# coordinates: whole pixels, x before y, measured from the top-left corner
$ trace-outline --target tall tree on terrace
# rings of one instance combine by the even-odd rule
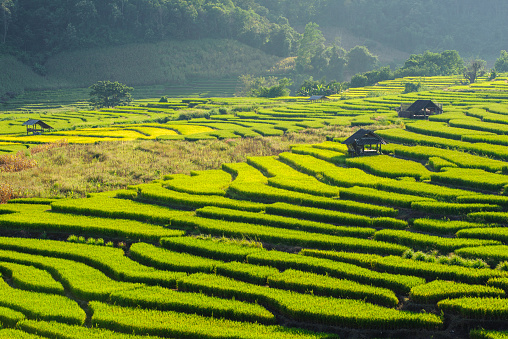
[[[90,95],[91,98],[90,101],[93,106],[98,108],[107,107],[112,107],[120,105],[124,105],[130,103],[132,99],[130,92],[134,89],[118,82],[104,81],[100,81],[90,87],[91,90]]]
[[[356,46],[347,53],[346,57],[348,61],[347,66],[348,69],[351,74],[361,73],[373,69],[376,64],[378,60],[377,56],[372,55],[368,49],[364,46]]]
[[[13,12],[15,8],[15,4],[13,0],[0,0],[0,7],[1,13],[2,11],[1,17],[3,24],[3,28],[2,43],[5,44],[6,42],[9,24],[10,24]]]
[[[322,52],[325,48],[325,39],[322,33],[319,29],[319,25],[311,22],[306,25],[304,34],[300,41],[300,45],[298,49],[296,63],[297,70],[301,72],[312,70],[311,62],[314,57]]]
[[[508,52],[504,50],[502,50],[500,54],[500,57],[496,60],[495,65],[495,70],[498,72],[508,72]]]
[[[465,78],[469,80],[470,83],[474,83],[478,77],[483,76],[486,72],[485,68],[486,66],[486,60],[476,59],[471,61],[465,69],[463,74]]]

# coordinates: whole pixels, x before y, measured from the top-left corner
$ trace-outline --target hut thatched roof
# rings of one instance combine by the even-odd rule
[[[40,120],[35,119],[31,119],[21,124],[24,126],[29,126],[38,125],[45,129],[52,129],[52,127]]]
[[[380,144],[387,144],[387,142],[382,138],[376,134],[372,131],[363,129],[359,129],[359,130],[341,143],[344,144],[348,145],[356,143],[357,145]]]
[[[413,112],[418,112],[425,109],[435,108],[436,109],[441,109],[440,107],[430,100],[417,100],[405,110]]]

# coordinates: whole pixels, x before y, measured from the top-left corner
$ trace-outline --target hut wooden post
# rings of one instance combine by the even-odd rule
[[[352,135],[341,143],[347,145],[350,156],[356,156],[372,154],[377,154],[381,152],[381,145],[387,143],[383,139],[370,130],[360,129]],[[376,145],[375,150],[371,145]],[[366,148],[367,144],[369,146],[367,151]]]

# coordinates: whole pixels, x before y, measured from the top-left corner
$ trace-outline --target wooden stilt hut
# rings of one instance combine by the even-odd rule
[[[381,144],[388,144],[384,139],[377,135],[373,131],[362,129],[360,129],[352,135],[341,143],[347,145],[349,154],[353,156],[375,155],[381,153]]]
[[[399,117],[415,119],[427,119],[431,115],[442,114],[443,112],[442,104],[436,103],[430,100],[417,100],[411,104],[402,104],[398,110],[398,115]]]
[[[331,100],[331,99],[324,95],[314,95],[307,99],[308,100],[312,103],[313,102],[319,102]]]
[[[30,119],[22,124],[22,125],[27,127],[27,135],[29,135],[29,133],[33,133],[33,135],[43,134],[46,130],[48,131],[53,128],[52,127],[40,120],[34,119]]]

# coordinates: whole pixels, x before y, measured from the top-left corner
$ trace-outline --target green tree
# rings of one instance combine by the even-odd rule
[[[368,85],[368,77],[362,74],[357,74],[352,77],[350,82],[349,87],[354,88],[360,87],[364,87]]]
[[[441,75],[447,75],[460,74],[464,67],[464,63],[458,52],[455,50],[447,50],[443,52],[442,51],[440,60],[441,70]]]
[[[477,79],[479,77],[483,76],[486,72],[486,60],[476,59],[471,61],[465,69],[463,74],[466,79],[469,80],[470,83],[474,83]]]
[[[331,81],[327,85],[324,78],[319,81],[314,81],[312,75],[310,78],[304,81],[298,90],[297,93],[298,96],[326,95],[330,95],[340,93],[342,88],[342,84],[335,81]]]
[[[91,89],[90,94],[90,101],[93,106],[98,108],[107,107],[113,107],[130,103],[132,99],[130,92],[134,89],[118,82],[104,81],[100,81],[95,84],[89,87]]]
[[[508,72],[508,52],[504,50],[502,50],[500,54],[500,57],[496,60],[495,65],[495,70],[498,72]]]
[[[458,52],[454,50],[448,50],[441,53],[435,53],[427,51],[423,54],[414,54],[409,57],[401,68],[396,71],[396,77],[415,76],[429,76],[446,75],[461,74],[464,68],[464,63]]]
[[[292,85],[292,81],[286,78],[282,78],[284,79],[279,80],[279,84],[274,86],[268,87],[260,87],[259,91],[257,96],[262,97],[272,98],[286,96],[290,95],[290,91],[287,87]]]
[[[244,75],[240,75],[239,80],[240,84],[236,91],[235,95],[240,96],[259,96],[260,90],[261,88],[265,88],[275,86],[278,84],[276,77],[267,77],[269,78],[261,77],[255,77],[249,74]]]
[[[403,93],[407,94],[405,93],[417,92],[421,90],[422,86],[421,82],[415,83],[407,82],[409,83],[405,83],[405,89]]]
[[[381,81],[394,79],[394,73],[392,73],[389,66],[384,67],[361,74],[359,73],[353,76],[350,82],[349,87],[355,88],[356,87],[362,87],[369,86]]]
[[[5,44],[6,42],[9,25],[12,19],[12,14],[15,7],[15,3],[11,0],[0,0],[0,9],[2,13],[1,17],[3,24],[3,28],[2,43]]]
[[[312,59],[323,52],[325,49],[325,39],[322,33],[319,29],[319,25],[311,22],[306,25],[304,33],[302,38],[299,43],[299,46],[297,54],[296,65],[298,72],[305,72],[313,70]]]
[[[347,64],[346,53],[344,49],[335,44],[327,50],[330,56],[328,66],[327,74],[326,74],[328,78],[336,79],[338,81],[343,81],[344,70]]]
[[[364,72],[373,69],[376,64],[378,60],[377,56],[372,55],[368,49],[364,46],[356,46],[347,53],[346,57],[348,62],[347,66],[349,73],[354,74]]]

